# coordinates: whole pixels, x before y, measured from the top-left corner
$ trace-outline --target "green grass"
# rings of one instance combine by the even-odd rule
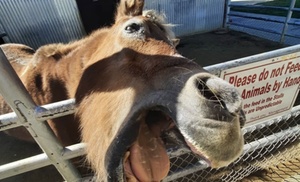
[[[232,7],[231,9],[235,11],[246,12],[260,14],[273,15],[277,16],[281,16],[285,17],[287,15],[287,11],[282,10],[264,9],[254,8],[256,9],[250,8],[252,9],[245,7]],[[273,0],[275,1],[271,1],[262,3],[258,3],[258,5],[269,6],[287,7],[291,6],[290,5],[290,1],[288,0]],[[292,15],[292,18],[300,18],[300,12],[295,11]],[[300,8],[300,0],[296,0],[295,7],[296,8]]]

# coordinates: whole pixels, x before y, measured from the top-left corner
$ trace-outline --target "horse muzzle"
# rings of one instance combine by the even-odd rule
[[[187,147],[195,154],[202,158],[213,168],[217,168],[226,166],[235,160],[241,154],[244,140],[241,132],[241,128],[245,122],[245,117],[241,108],[242,100],[237,90],[232,86],[221,79],[206,73],[199,73],[191,76],[184,81],[176,79],[179,83],[171,83],[177,87],[166,85],[165,89],[160,89],[154,92],[149,93],[133,106],[131,113],[128,119],[120,129],[117,135],[108,150],[106,157],[106,167],[108,174],[108,181],[161,181],[168,173],[170,165],[165,142],[167,132],[174,131],[181,136],[179,143],[183,144]],[[182,82],[181,86],[177,86]]]

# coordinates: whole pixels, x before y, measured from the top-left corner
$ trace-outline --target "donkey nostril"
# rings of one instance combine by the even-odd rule
[[[208,87],[207,84],[207,80],[210,78],[208,77],[203,77],[205,78],[200,78],[196,79],[196,86],[200,94],[205,98],[210,101],[218,103],[224,108],[226,108],[226,105],[224,101],[223,101],[221,96],[217,94],[217,91],[212,88]]]
[[[206,83],[209,78],[205,77],[200,79],[198,78],[196,81],[196,86],[198,89],[198,90],[202,96],[209,100],[216,101],[218,100],[217,95],[208,87]]]
[[[135,23],[133,23],[125,27],[125,30],[129,33],[133,33],[139,31],[141,27],[142,26]]]

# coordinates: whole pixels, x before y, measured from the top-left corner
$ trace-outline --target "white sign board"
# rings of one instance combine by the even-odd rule
[[[222,71],[220,77],[227,81],[236,87],[242,96],[243,100],[243,109],[246,115],[247,123],[252,122],[257,122],[275,117],[289,111],[293,106],[298,94],[300,87],[300,52],[291,54],[270,59],[237,67]]]

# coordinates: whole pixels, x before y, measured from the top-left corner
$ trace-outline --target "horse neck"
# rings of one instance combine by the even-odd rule
[[[89,63],[96,61],[97,57],[93,56],[99,47],[99,44],[102,44],[100,40],[102,29],[101,31],[97,31],[93,33],[89,36],[85,38],[75,42],[68,44],[63,44],[57,51],[64,56],[56,63],[59,69],[54,70],[54,74],[58,77],[61,77],[61,79],[65,80],[66,85],[66,89],[67,89],[71,98],[73,98],[84,70]]]
[[[56,83],[60,83],[65,88],[59,88],[66,90],[68,97],[70,98],[74,97],[74,90],[77,88],[78,82],[82,74],[82,70],[81,59],[78,49],[81,41],[71,43],[67,44],[51,44],[43,46],[38,49],[34,55],[31,63],[29,66],[36,71],[27,73],[27,75],[24,75],[25,79],[30,80],[31,77],[35,77],[35,75],[39,75],[48,81],[42,83],[49,85],[45,87],[51,87],[51,82],[55,81]]]

